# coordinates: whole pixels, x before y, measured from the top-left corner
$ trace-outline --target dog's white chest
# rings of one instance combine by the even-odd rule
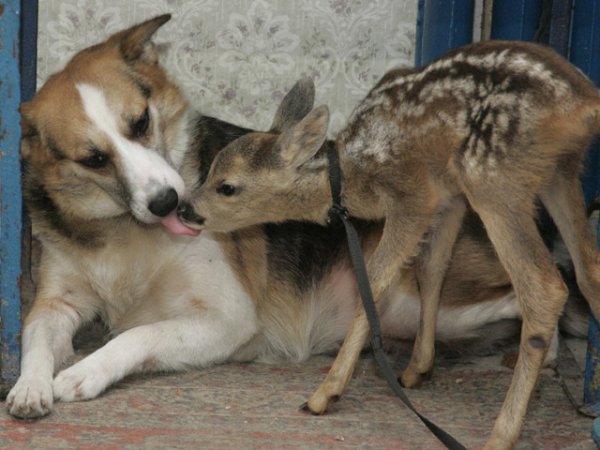
[[[111,328],[118,331],[155,321],[181,317],[216,308],[253,308],[252,302],[228,262],[220,244],[207,233],[196,238],[174,237],[161,232],[153,239],[141,239],[137,242],[136,237],[108,246],[80,267],[99,303],[102,314]]]

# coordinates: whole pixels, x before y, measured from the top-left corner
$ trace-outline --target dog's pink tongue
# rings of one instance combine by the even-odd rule
[[[176,235],[180,235],[197,236],[200,232],[199,230],[195,230],[186,226],[187,225],[183,224],[177,215],[176,211],[171,212],[171,213],[161,220],[162,225],[166,227],[169,232]]]

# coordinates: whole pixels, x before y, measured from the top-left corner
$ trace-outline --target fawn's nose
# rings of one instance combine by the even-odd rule
[[[191,223],[195,223],[199,225],[203,225],[205,221],[204,217],[196,213],[193,208],[192,205],[187,202],[182,202],[177,209],[177,213],[180,218],[186,221]]]
[[[177,207],[179,199],[176,191],[172,188],[168,188],[158,193],[149,203],[148,206],[149,211],[153,214],[159,217],[164,217],[166,216]]]

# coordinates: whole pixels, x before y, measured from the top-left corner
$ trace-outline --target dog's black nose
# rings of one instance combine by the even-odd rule
[[[195,223],[199,225],[204,225],[205,218],[197,214],[194,210],[191,204],[184,201],[179,206],[177,209],[177,213],[179,217],[188,222]]]
[[[149,202],[148,207],[149,211],[155,215],[160,217],[164,217],[166,216],[177,207],[179,201],[177,192],[173,188],[169,188],[162,191],[154,198]]]

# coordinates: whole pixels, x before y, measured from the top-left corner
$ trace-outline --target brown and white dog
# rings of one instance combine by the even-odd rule
[[[576,68],[549,48],[529,43],[488,41],[455,50],[422,69],[392,71],[384,76],[359,105],[333,144],[325,143],[328,120],[328,108],[319,106],[305,117],[280,109],[269,133],[251,133],[239,138],[217,155],[205,183],[194,192],[190,205],[181,204],[179,211],[184,223],[196,229],[226,232],[268,221],[307,220],[325,224],[332,201],[328,177],[327,145],[335,145],[343,175],[342,201],[350,215],[365,220],[386,220],[381,239],[367,262],[374,296],[385,312],[387,293],[399,271],[416,261],[423,312],[411,362],[401,377],[405,385],[415,386],[433,366],[435,328],[440,290],[468,204],[480,216],[502,264],[510,275],[523,313],[521,343],[513,380],[486,448],[511,448],[517,440],[530,396],[567,299],[568,291],[535,225],[536,201],[540,200],[551,214],[573,259],[578,285],[596,317],[600,317],[600,257],[587,222],[579,176],[585,152],[595,134],[600,131],[600,91]],[[313,413],[323,413],[331,400],[343,394],[370,329],[361,306],[328,377],[306,403]],[[312,88],[306,80],[296,88],[309,94]]]
[[[23,156],[25,167],[25,198],[35,234],[42,246],[36,297],[23,328],[21,376],[7,397],[8,410],[16,417],[35,418],[50,413],[54,401],[89,400],[131,372],[181,370],[235,360],[303,360],[316,353],[336,350],[354,318],[356,289],[341,232],[309,223],[267,224],[224,235],[205,232],[194,238],[168,234],[159,222],[174,226],[172,211],[187,188],[200,184],[217,152],[229,142],[250,131],[195,112],[158,62],[150,37],[170,18],[166,14],[133,27],[76,54],[62,71],[52,76],[31,101],[23,106]],[[518,317],[519,309],[507,276],[500,266],[476,216],[464,220],[441,296],[438,336],[442,340],[476,338],[487,323]],[[382,318],[385,334],[413,339],[421,305],[413,268],[398,273],[387,296],[389,306]],[[78,329],[98,316],[107,324],[113,337],[107,344],[68,368],[61,367],[72,351],[72,337]],[[368,252],[376,246],[383,228],[379,223],[360,222],[360,233]],[[310,112],[313,100],[287,97],[299,116]]]

